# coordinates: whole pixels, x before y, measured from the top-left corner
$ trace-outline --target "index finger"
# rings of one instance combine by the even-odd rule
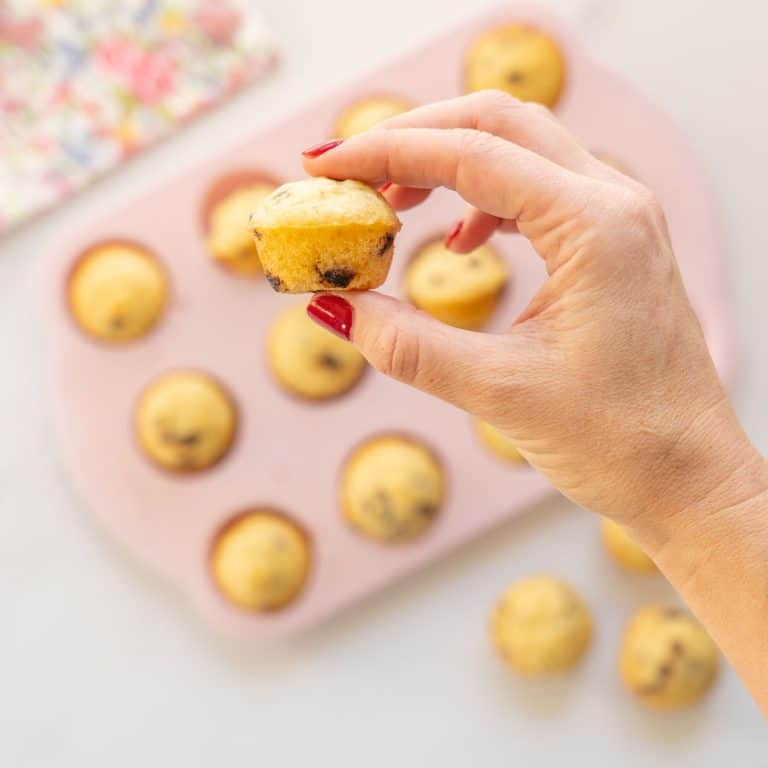
[[[303,159],[305,168],[309,174],[341,179],[354,178],[377,186],[386,180],[405,186],[427,189],[443,186],[455,190],[463,198],[477,208],[500,218],[515,219],[533,219],[563,199],[564,192],[572,192],[586,179],[523,147],[487,133],[469,129],[445,129],[405,128],[401,129],[373,130],[357,135],[315,157],[305,154]]]

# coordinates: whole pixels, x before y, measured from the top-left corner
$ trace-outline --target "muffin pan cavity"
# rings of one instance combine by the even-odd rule
[[[43,294],[56,419],[62,453],[83,500],[100,522],[128,550],[180,589],[213,627],[252,639],[275,637],[307,627],[454,549],[551,493],[550,485],[488,432],[478,435],[472,418],[447,404],[387,378],[365,366],[350,345],[307,333],[299,299],[274,292],[265,279],[239,279],[236,270],[216,268],[229,260],[212,258],[212,247],[260,275],[257,264],[233,246],[251,236],[230,198],[242,188],[304,178],[300,151],[333,133],[345,108],[388,93],[414,105],[458,96],[466,90],[467,58],[492,31],[514,24],[544,32],[562,56],[562,92],[549,84],[545,101],[556,99],[557,117],[587,145],[627,161],[664,204],[681,270],[720,373],[727,378],[733,367],[733,337],[721,290],[722,238],[710,185],[685,137],[644,95],[585,54],[568,29],[544,13],[509,7],[477,18],[309,106],[283,122],[238,142],[223,131],[218,150],[195,165],[137,191],[135,198],[103,211],[56,235],[43,262]],[[430,239],[448,232],[466,205],[450,190],[435,190],[422,205],[403,214],[392,264],[381,290],[406,300],[405,280],[410,257]],[[544,265],[522,236],[497,233],[489,244],[515,283],[496,294],[482,331],[503,334],[545,280]],[[95,323],[86,308],[113,302],[110,272],[96,290],[73,289],[98,247],[135,242],[150,266],[129,306],[128,320],[99,310]],[[412,440],[390,455],[417,466],[411,487],[407,468],[372,470],[350,492],[345,481],[353,467],[364,467],[386,435]],[[497,52],[499,73],[517,48],[496,43],[481,48]],[[296,330],[279,331],[282,313],[293,313]],[[222,239],[214,236],[216,211],[222,214]],[[271,256],[280,269],[280,243],[274,242]],[[120,279],[120,291],[133,284]]]

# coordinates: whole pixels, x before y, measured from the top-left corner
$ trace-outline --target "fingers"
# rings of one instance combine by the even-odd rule
[[[403,211],[415,207],[423,202],[429,195],[432,190],[406,187],[397,185],[393,185],[382,192],[396,211]]]
[[[502,220],[497,217],[483,212],[473,207],[469,207],[466,213],[460,220],[446,239],[445,246],[458,253],[468,253],[486,242],[501,225]]]
[[[601,177],[605,175],[603,165],[591,153],[581,146],[572,134],[560,124],[548,109],[538,104],[520,101],[502,91],[486,90],[464,96],[422,106],[396,116],[380,123],[375,130],[408,128],[471,129],[489,133],[518,144],[562,166],[579,173]]]
[[[505,337],[470,332],[448,326],[407,304],[373,291],[345,293],[343,297],[336,294],[318,294],[312,299],[307,312],[313,320],[335,332],[342,331],[376,369],[385,374],[473,413],[487,413],[496,401],[497,388],[504,380],[495,362],[507,353],[505,345],[509,340]],[[336,319],[341,315],[344,324],[339,325]],[[504,364],[509,366],[509,360],[504,357]]]
[[[394,129],[372,130],[354,137],[316,157],[304,156],[304,164],[309,174],[328,176],[332,178],[355,178],[376,185],[388,180],[400,185],[427,189],[443,186],[456,190],[463,198],[476,207],[500,218],[535,218],[547,212],[562,198],[579,199],[581,177],[523,147],[490,134],[466,129]]]

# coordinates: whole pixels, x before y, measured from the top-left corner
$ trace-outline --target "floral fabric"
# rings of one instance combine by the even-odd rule
[[[275,48],[259,14],[247,0],[0,0],[0,234],[27,217],[64,199],[135,152],[165,136],[184,121],[210,107],[266,71],[274,60]]]

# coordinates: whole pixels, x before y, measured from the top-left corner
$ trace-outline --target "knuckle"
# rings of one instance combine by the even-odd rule
[[[662,228],[665,223],[665,216],[663,208],[657,196],[647,188],[638,184],[629,194],[625,203],[627,214],[632,222],[638,225],[656,228]]]
[[[396,324],[386,324],[377,329],[371,342],[371,362],[380,372],[394,379],[408,383],[413,383],[418,379],[420,368],[420,345],[417,337],[408,337]]]
[[[482,107],[489,110],[505,110],[518,107],[523,103],[508,93],[500,89],[487,89],[482,91],[477,92],[476,97]]]
[[[556,120],[553,113],[547,106],[537,102],[527,102],[525,105],[526,110],[532,115],[540,119],[544,119],[548,121]]]

